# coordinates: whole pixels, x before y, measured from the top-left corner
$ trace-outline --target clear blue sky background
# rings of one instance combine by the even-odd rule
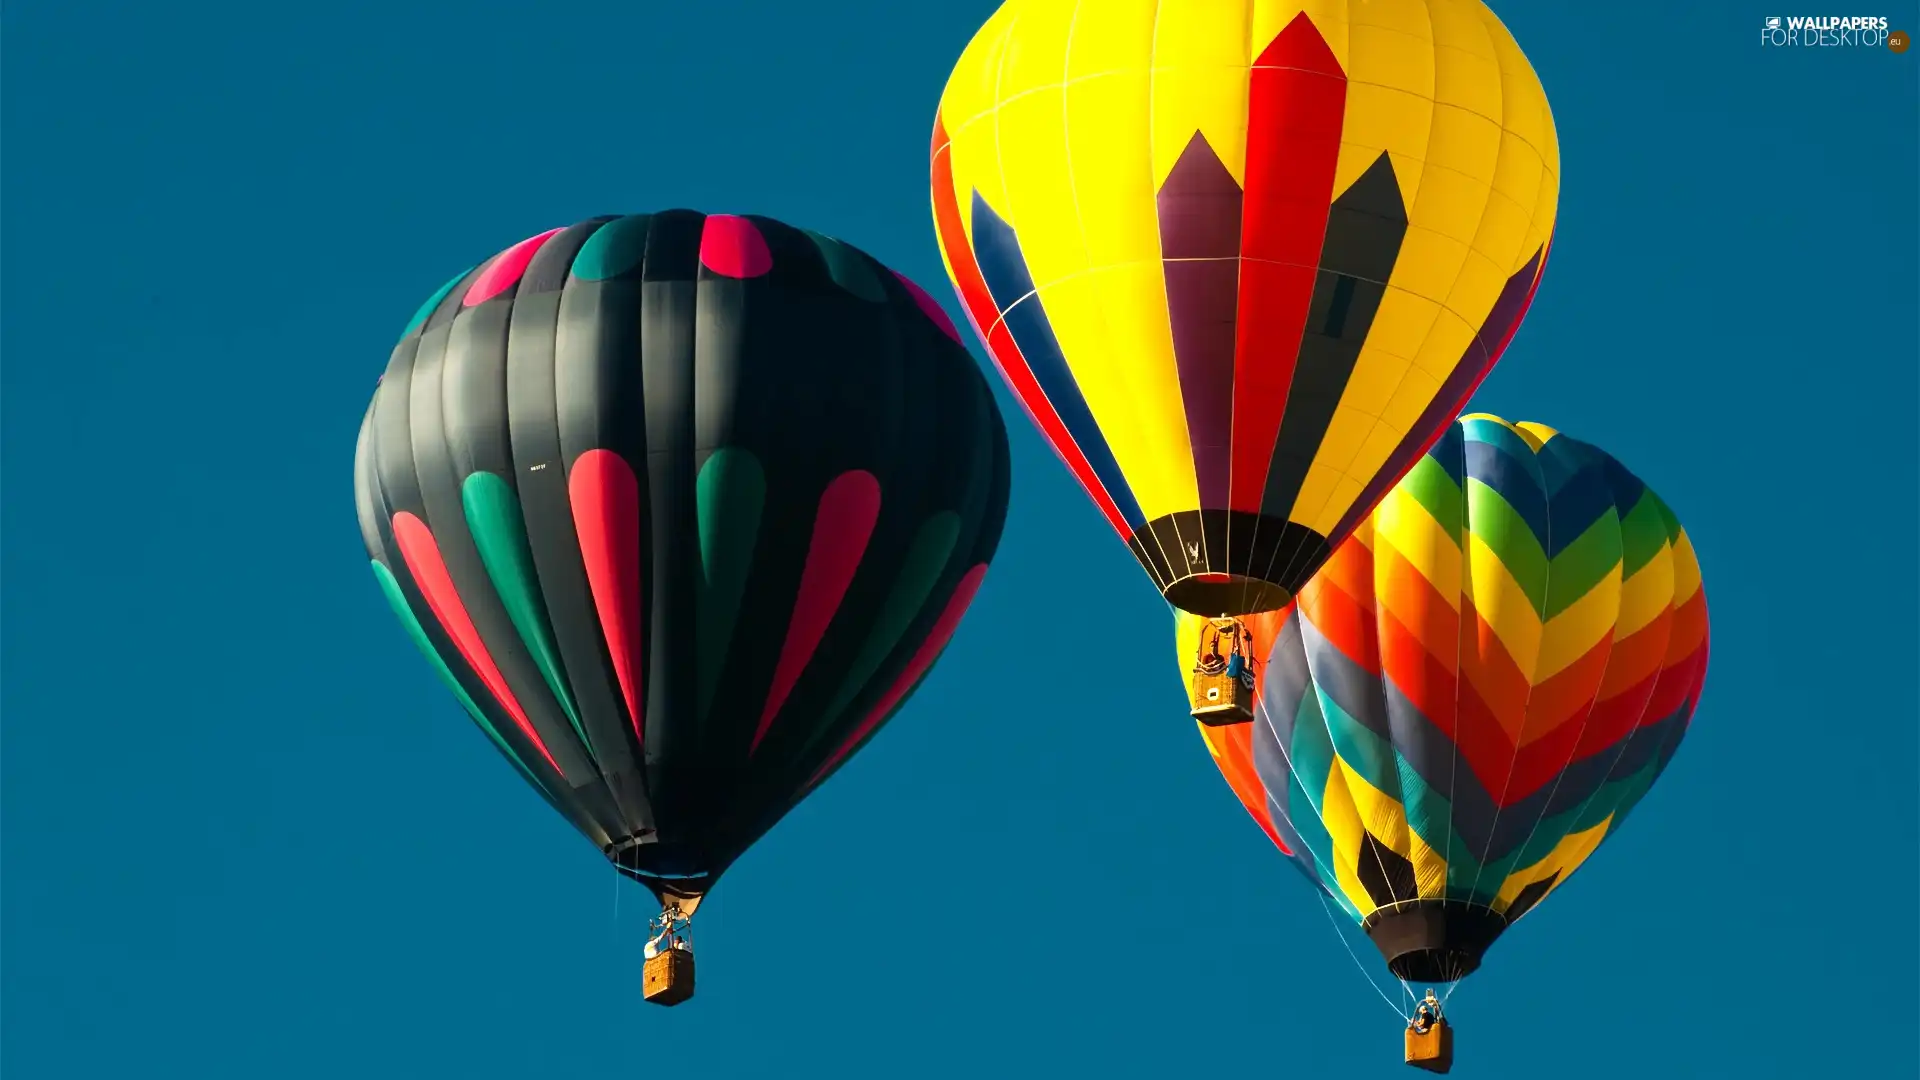
[[[941,85],[991,0],[255,3],[12,0],[4,13],[4,943],[5,1076],[234,1078],[1402,1076],[1399,1025],[1348,957],[1321,906],[1228,794],[1185,716],[1165,606],[1014,407],[1015,504],[995,571],[940,671],[885,735],[744,859],[700,916],[701,994],[672,1012],[643,1006],[637,986],[646,906],[478,738],[394,623],[366,570],[349,491],[355,425],[402,324],[447,275],[525,235],[592,215],[678,206],[765,213],[845,236],[949,298],[929,223],[925,148]],[[1510,937],[1454,1000],[1464,1078],[1913,1076],[1916,858],[1916,262],[1920,52],[1761,49],[1762,3],[1503,1],[1496,6],[1541,73],[1557,116],[1566,173],[1557,247],[1533,312],[1474,407],[1549,423],[1615,451],[1677,508],[1699,547],[1714,619],[1713,665],[1692,736],[1627,830]],[[1102,633],[1091,656],[1036,656],[1030,620],[1066,609]],[[1034,689],[1068,666],[1085,672],[1073,707],[1036,713]],[[1892,22],[1920,32],[1910,0]]]

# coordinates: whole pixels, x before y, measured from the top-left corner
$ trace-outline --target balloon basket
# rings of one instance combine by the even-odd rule
[[[689,950],[678,948],[667,948],[645,961],[643,973],[643,997],[649,1002],[664,1006],[674,1006],[693,997],[695,982],[694,958]]]
[[[1239,675],[1223,672],[1219,674],[1195,673],[1190,687],[1191,713],[1193,718],[1209,726],[1229,726],[1252,721],[1254,692]]]
[[[1451,1028],[1445,1020],[1441,1019],[1430,1024],[1425,1032],[1420,1032],[1409,1026],[1405,1034],[1405,1060],[1408,1065],[1438,1074],[1449,1073],[1453,1060],[1453,1038]]]

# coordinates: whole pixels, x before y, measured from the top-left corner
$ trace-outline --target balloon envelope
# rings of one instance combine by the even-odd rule
[[[1621,823],[1672,758],[1698,702],[1707,664],[1708,621],[1699,568],[1685,530],[1654,492],[1604,451],[1539,426],[1475,413],[1456,422],[1285,610],[1246,617],[1260,663],[1254,720],[1231,728],[1200,728],[1211,753],[1246,808],[1307,876],[1362,925],[1400,978],[1444,982],[1473,972],[1491,941],[1563,882]],[[1182,674],[1193,664],[1206,620],[1177,615]]]
[[[1368,5],[1308,5],[1260,0],[1181,5],[1144,0],[1008,0],[976,35],[951,73],[934,126],[931,169],[933,218],[946,266],[969,317],[1018,399],[1171,604],[1204,615],[1280,608],[1459,412],[1518,327],[1541,276],[1556,216],[1560,164],[1551,111],[1536,75],[1503,25],[1479,0],[1408,0]]]
[[[977,590],[1001,532],[1009,492],[1006,434],[986,380],[937,306],[918,288],[847,244],[761,217],[710,216],[679,210],[583,222],[519,242],[445,286],[422,307],[394,352],[361,429],[356,462],[357,513],[375,574],[395,613],[481,729],[535,789],[618,866],[689,911],[727,865],[881,726],[927,674]]]

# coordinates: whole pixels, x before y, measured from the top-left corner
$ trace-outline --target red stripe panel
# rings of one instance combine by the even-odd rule
[[[408,511],[395,514],[392,525],[396,541],[408,570],[439,623],[456,644],[461,656],[557,774],[565,777],[530,722],[465,609],[434,538],[425,523]]]
[[[1499,805],[1506,805],[1501,796],[1511,773],[1517,748],[1498,717],[1505,716],[1517,721],[1511,725],[1516,731],[1530,685],[1495,633],[1466,596],[1462,598],[1461,662],[1456,685],[1456,730],[1454,738],[1461,757]]]
[[[1673,612],[1674,628],[1669,643],[1666,663],[1640,722],[1641,727],[1667,718],[1687,705],[1704,684],[1707,650],[1707,621],[1703,589]]]
[[[1418,569],[1393,547],[1376,537],[1375,558],[1381,562],[1376,595],[1391,596],[1391,603],[1380,603],[1374,615],[1380,628],[1382,672],[1422,713],[1452,737],[1456,727],[1455,714],[1462,630],[1460,614]]]
[[[576,458],[569,475],[569,498],[582,557],[610,658],[627,705],[636,740],[642,740],[643,718],[641,684],[643,635],[639,490],[636,476],[626,461],[611,450],[593,449]]]
[[[1447,638],[1435,639],[1427,636],[1417,627],[1408,627],[1397,614],[1383,607],[1376,613],[1383,675],[1421,714],[1449,739],[1459,742],[1460,720],[1459,674],[1453,665],[1456,656],[1459,631],[1457,624],[1449,625]]]
[[[1631,635],[1616,641],[1603,679],[1594,697],[1603,705],[1622,694],[1635,689],[1644,697],[1653,680],[1665,663],[1673,622],[1671,610],[1661,613]],[[1644,705],[1643,701],[1634,707],[1636,711]]]
[[[1259,513],[1273,449],[1281,426],[1311,300],[1331,203],[1344,116],[1346,77],[1312,21],[1302,11],[1263,51],[1251,72],[1235,359],[1230,506],[1236,510]]]
[[[1375,562],[1378,557],[1373,549],[1357,543],[1339,545],[1328,560],[1302,590],[1303,594],[1323,583],[1340,589],[1370,615],[1377,608]]]
[[[1591,710],[1583,720],[1581,734],[1571,759],[1577,761],[1613,748],[1640,725],[1655,686],[1670,636],[1671,614],[1663,613],[1629,636],[1614,643],[1600,687],[1594,694]]]
[[[931,169],[933,208],[940,242],[951,265],[955,288],[971,324],[1034,426],[1040,430],[1057,455],[1087,491],[1124,541],[1133,533],[1036,380],[1009,331],[999,321],[1000,314],[981,275],[965,231],[952,172],[951,149],[941,116],[936,118]]]
[[[461,301],[464,307],[472,307],[500,295],[520,281],[532,259],[546,242],[564,229],[556,228],[518,242],[498,255],[477,275]]]
[[[1523,727],[1512,770],[1499,805],[1504,807],[1530,796],[1555,779],[1577,757],[1583,734],[1593,714],[1594,695],[1612,650],[1612,638],[1605,637],[1569,667],[1536,688],[1528,704],[1527,727]]]
[[[828,484],[819,501],[808,553],[783,647],[749,752],[755,751],[816,651],[860,565],[881,509],[881,488],[876,478],[866,471],[856,470],[841,474]]]
[[[1382,674],[1382,655],[1376,619],[1366,602],[1323,576],[1315,578],[1311,587],[1303,590],[1296,603],[1301,615],[1331,645],[1353,663],[1375,678]],[[1371,581],[1367,579],[1360,594],[1371,600]],[[1359,545],[1350,545],[1364,555],[1367,549]]]
[[[1621,741],[1642,725],[1647,715],[1647,706],[1657,682],[1656,676],[1650,674],[1638,684],[1606,699],[1596,702],[1586,721],[1572,759],[1576,761],[1616,748]]]
[[[1587,722],[1613,659],[1615,641],[1610,632],[1597,640],[1585,653],[1562,669],[1534,686],[1526,703],[1524,721],[1516,742],[1524,747],[1543,740],[1566,738],[1579,731]],[[1570,742],[1563,754],[1572,755],[1572,746]]]

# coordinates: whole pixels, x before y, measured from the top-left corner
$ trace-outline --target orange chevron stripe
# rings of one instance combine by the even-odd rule
[[[1673,619],[1670,612],[1658,616],[1628,637],[1615,643],[1605,678],[1595,697],[1603,703],[1644,684],[1650,685],[1650,679],[1659,672],[1666,658]]]
[[[1613,643],[1611,635],[1606,635],[1576,661],[1534,688],[1527,703],[1525,724],[1518,742],[1522,748],[1556,735],[1561,729],[1571,726],[1576,730],[1590,711],[1609,665]]]
[[[1473,687],[1488,710],[1489,716],[1498,723],[1509,745],[1516,744],[1524,723],[1526,703],[1531,687],[1529,679],[1511,656],[1491,625],[1479,614],[1470,597],[1463,597],[1463,622],[1467,622],[1470,630],[1460,654],[1460,672],[1463,683]]]
[[[1459,652],[1461,619],[1454,607],[1412,563],[1390,546],[1382,545],[1375,553],[1376,577],[1361,588],[1363,593],[1374,596],[1382,594],[1391,597],[1391,603],[1380,605],[1382,621],[1388,617],[1387,611],[1407,629],[1415,640],[1452,672]]]
[[[1368,613],[1375,609],[1375,553],[1365,545],[1355,542],[1340,545],[1329,560],[1302,591],[1302,598],[1314,592],[1324,584],[1335,586]]]
[[[1449,647],[1442,656],[1435,656],[1421,636],[1405,626],[1392,613],[1383,612],[1378,622],[1382,670],[1387,678],[1423,715],[1451,737],[1456,727],[1457,676],[1451,665],[1455,654]]]
[[[1674,611],[1674,628],[1667,655],[1671,658],[1686,657],[1705,645],[1708,632],[1708,618],[1704,590],[1697,590],[1687,602]]]
[[[1606,751],[1643,724],[1659,718],[1650,716],[1648,707],[1658,680],[1658,672],[1647,675],[1638,683],[1595,705],[1571,759],[1576,760]]]
[[[1331,582],[1320,581],[1316,587],[1304,589],[1297,602],[1304,617],[1337,649],[1372,675],[1380,675],[1380,659],[1376,637],[1369,614],[1357,598]]]

